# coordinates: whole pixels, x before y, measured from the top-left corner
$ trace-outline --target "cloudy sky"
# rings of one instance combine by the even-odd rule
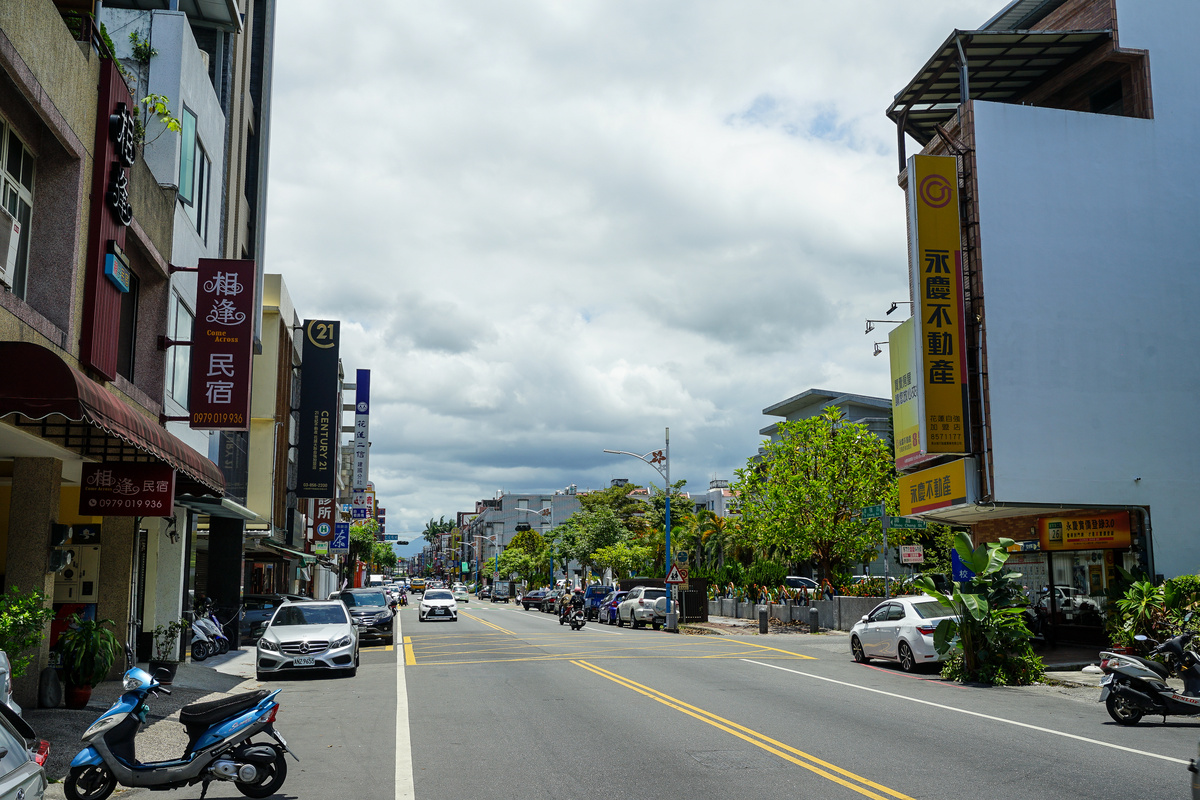
[[[722,0],[395,0],[367,3],[292,0],[280,5],[273,103],[266,268],[283,274],[301,317],[342,319],[344,365],[372,370],[371,472],[392,532],[419,531],[430,517],[450,516],[495,493],[602,488],[617,476],[645,484],[659,477],[646,465],[601,450],[650,451],[671,428],[673,477],[703,490],[712,478],[729,478],[757,449],[764,407],[813,387],[881,396],[888,394],[888,359],[871,357],[874,335],[863,336],[864,322],[907,294],[903,193],[896,187],[896,133],[883,110],[954,28],[977,28],[1003,6],[1002,0]]]

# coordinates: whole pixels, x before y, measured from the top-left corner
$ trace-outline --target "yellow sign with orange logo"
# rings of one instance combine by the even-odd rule
[[[966,458],[898,477],[898,487],[900,516],[907,516],[974,503],[977,498],[975,458]]]
[[[908,162],[908,197],[911,237],[910,270],[914,299],[915,337],[919,354],[921,403],[926,438],[922,447],[926,453],[969,453],[971,449],[968,414],[962,250],[958,187],[957,159],[952,156],[915,155]]]
[[[892,403],[895,465],[898,470],[909,468],[923,459],[925,455],[922,445],[924,439],[918,382],[921,372],[917,359],[914,318],[910,318],[889,333],[888,338],[892,385]]]
[[[1038,518],[1038,529],[1042,550],[1124,549],[1132,544],[1129,511],[1117,511],[1083,517]]]

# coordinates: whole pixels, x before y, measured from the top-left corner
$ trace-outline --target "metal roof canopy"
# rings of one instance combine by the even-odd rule
[[[997,102],[1012,102],[1034,85],[1113,38],[1113,30],[1060,31],[996,30],[954,31],[887,109],[887,114],[898,126],[903,155],[903,134],[907,133],[924,146],[935,137],[937,126],[951,120],[965,98]]]
[[[194,23],[231,32],[242,32],[242,17],[237,0],[104,0],[104,6],[112,8],[122,8],[146,11],[153,10],[163,10],[182,11]]]

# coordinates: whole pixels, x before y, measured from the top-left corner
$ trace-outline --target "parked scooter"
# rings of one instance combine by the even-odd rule
[[[218,650],[216,642],[211,639],[205,628],[200,622],[201,618],[197,612],[189,612],[193,614],[191,626],[191,640],[190,649],[192,660],[198,662],[205,660],[210,655],[216,654]]]
[[[296,757],[273,726],[279,707],[276,697],[280,691],[258,690],[210,702],[190,704],[181,710],[180,719],[190,737],[186,751],[180,758],[162,762],[138,763],[135,754],[135,737],[148,716],[147,698],[159,694],[171,694],[154,677],[137,667],[124,674],[125,693],[83,733],[84,749],[73,759],[64,787],[67,800],[105,800],[118,785],[163,790],[203,783],[202,798],[213,780],[233,781],[239,792],[251,798],[265,798],[279,791],[287,775],[285,753]],[[276,743],[252,743],[252,736],[265,732]]]
[[[1145,714],[1167,716],[1192,716],[1200,714],[1200,656],[1188,647],[1196,635],[1188,631],[1161,643],[1144,636],[1136,636],[1135,640],[1152,642],[1156,645],[1148,655],[1165,655],[1166,664],[1133,655],[1102,652],[1100,667],[1105,674],[1101,681],[1101,702],[1105,702],[1109,715],[1121,725],[1135,725]],[[1181,677],[1184,683],[1184,690],[1180,693],[1165,682],[1172,674]],[[1192,617],[1190,612],[1184,619],[1185,624]]]

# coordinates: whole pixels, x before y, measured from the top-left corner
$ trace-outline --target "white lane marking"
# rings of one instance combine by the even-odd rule
[[[415,800],[415,794],[412,763],[411,736],[406,684],[406,669],[404,659],[403,637],[400,616],[396,615],[392,641],[402,643],[394,649],[396,656],[397,687],[395,771],[395,795],[398,800]]]
[[[745,659],[740,659],[745,662],[860,690],[883,695],[933,707],[1012,725],[1075,740],[1184,765],[1190,764],[1190,761],[1132,748],[1017,721],[915,698],[882,690],[867,687],[771,664]]]

